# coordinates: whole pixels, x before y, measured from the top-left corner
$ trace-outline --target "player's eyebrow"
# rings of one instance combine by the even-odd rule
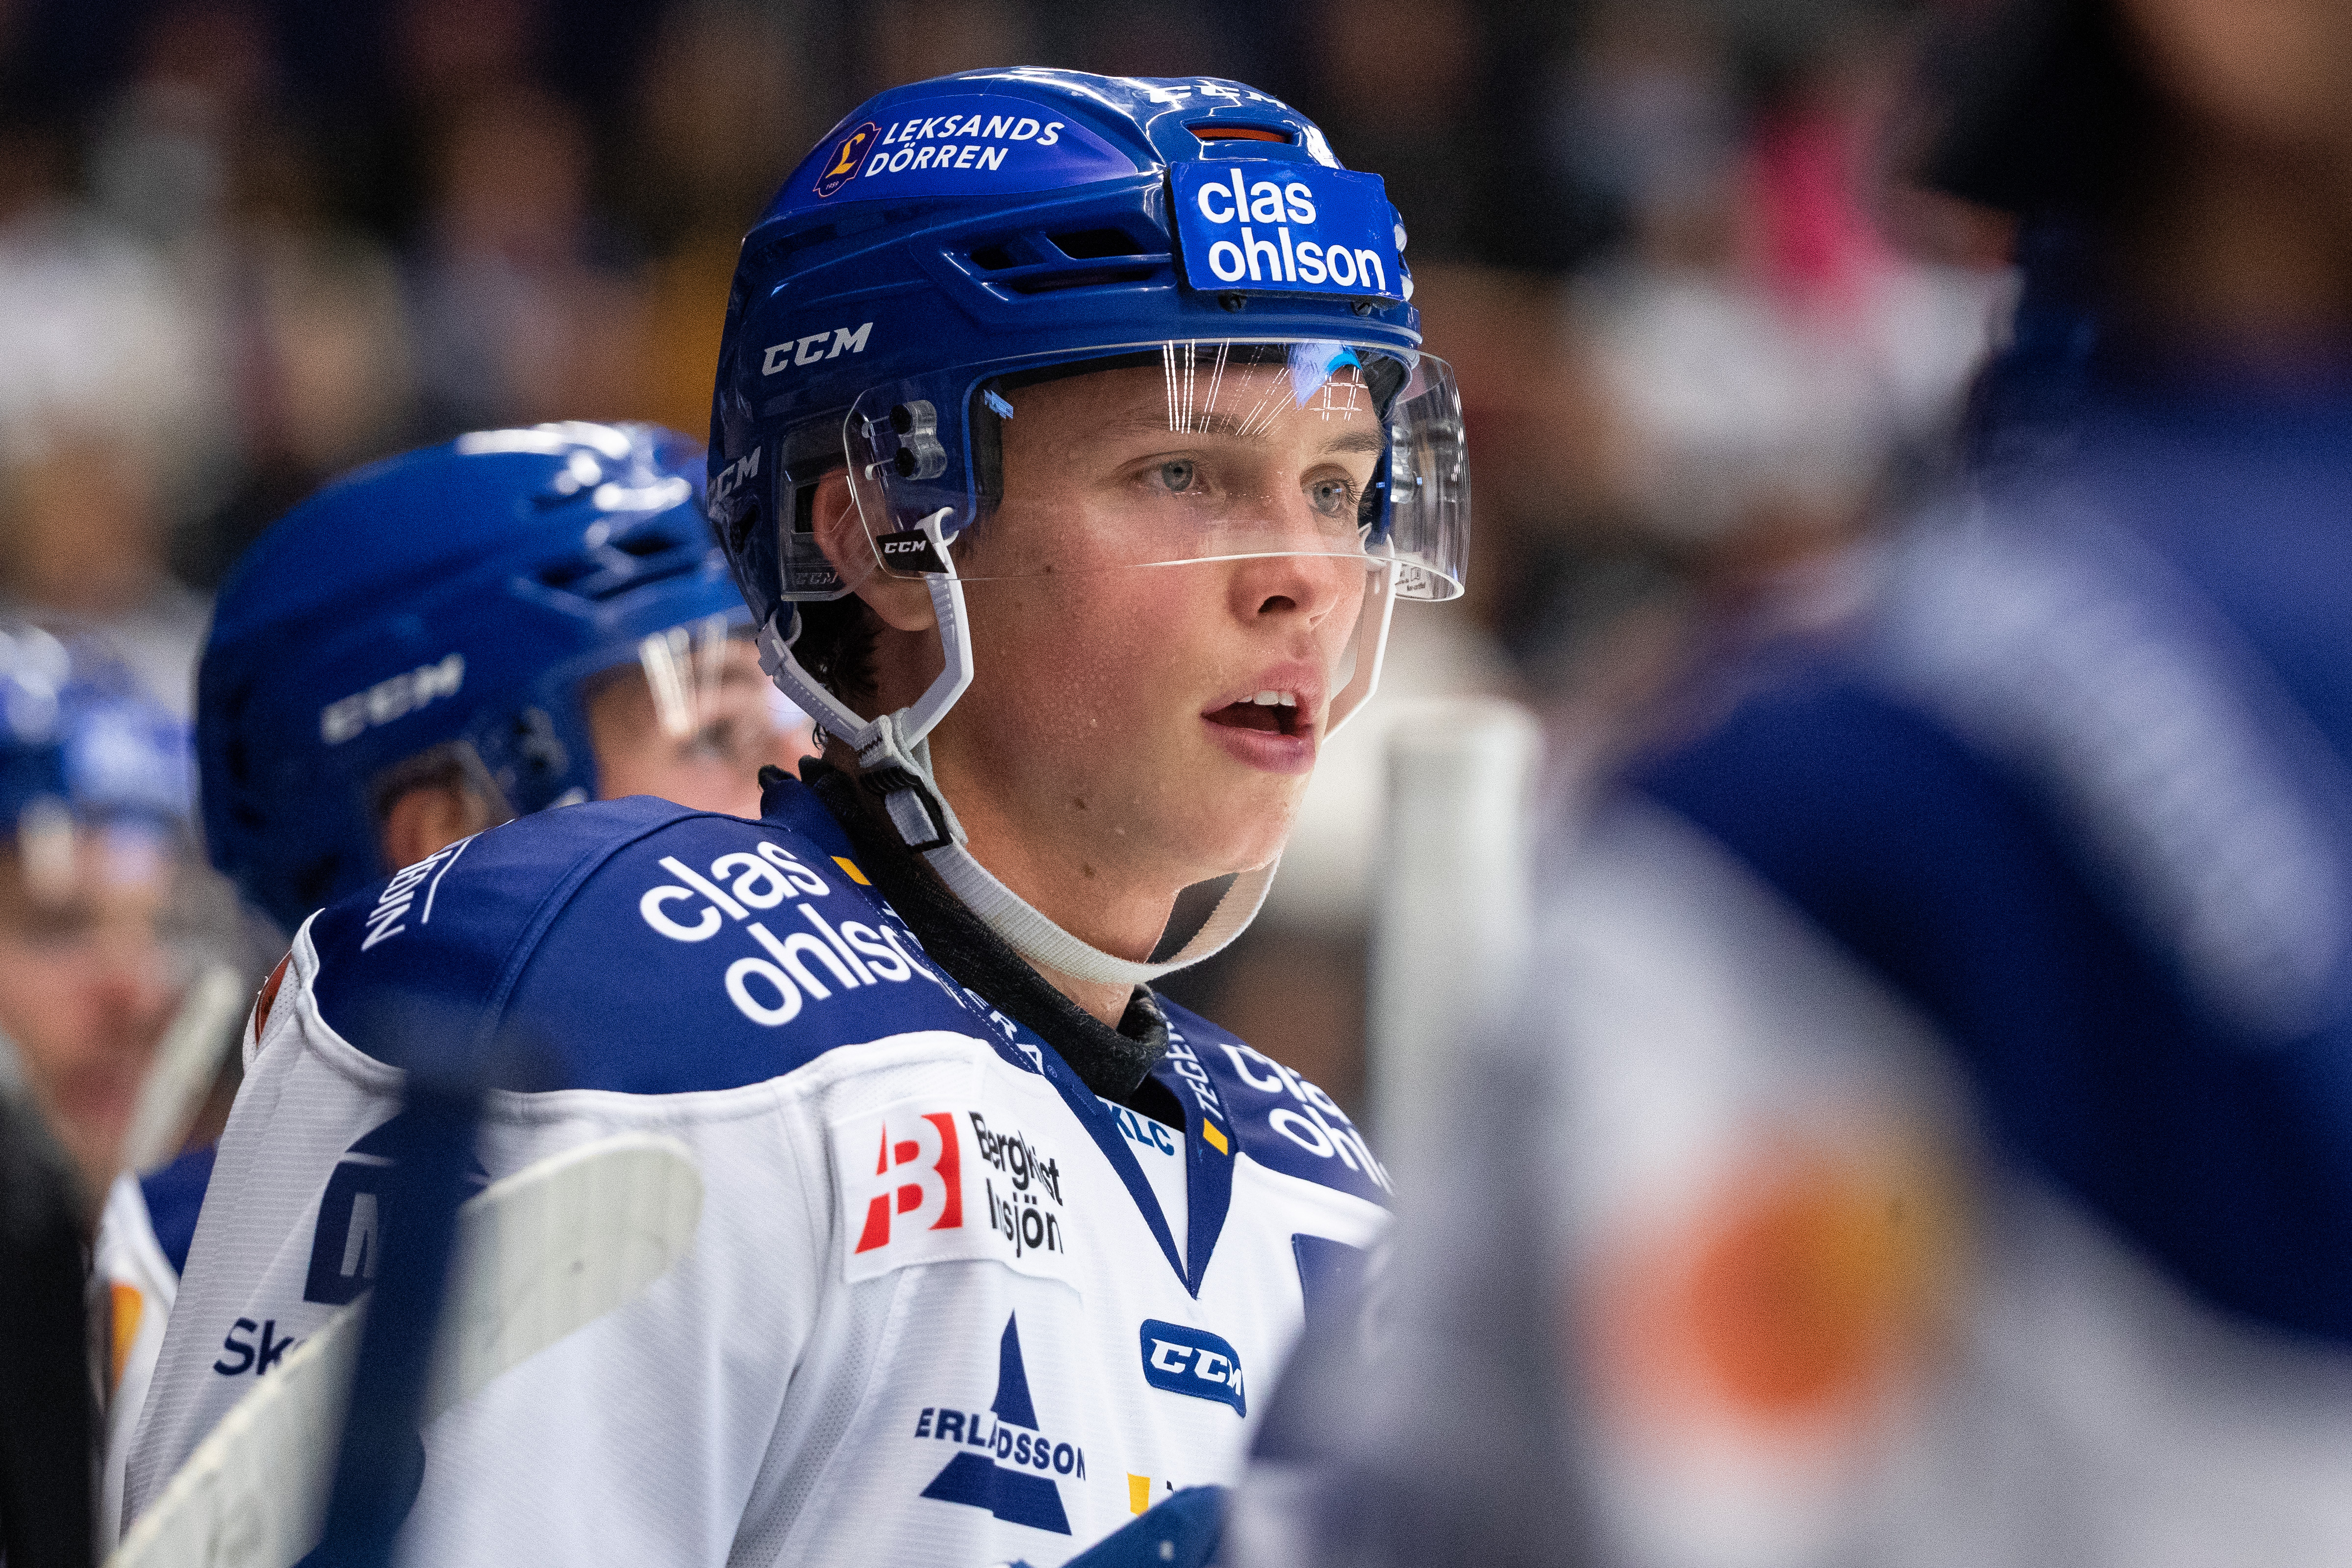
[[[1183,423],[1166,417],[1134,416],[1112,421],[1109,433],[1149,437],[1204,436],[1246,441],[1265,441],[1271,433],[1265,419],[1217,410],[1194,414]],[[1325,453],[1378,453],[1385,450],[1389,443],[1386,432],[1375,425],[1350,426],[1339,428],[1320,448]]]

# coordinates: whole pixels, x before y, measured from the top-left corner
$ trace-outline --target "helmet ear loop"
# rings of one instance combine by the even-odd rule
[[[962,587],[942,529],[949,510],[944,508],[917,521],[942,570],[925,574],[942,657],[942,669],[913,704],[867,721],[811,677],[792,651],[803,627],[796,606],[788,632],[779,633],[774,616],[760,634],[761,663],[772,680],[829,732],[855,750],[867,784],[884,796],[886,808],[910,848],[961,842],[965,834],[932,779],[926,737],[970,686],[976,668]]]
[[[1398,570],[1392,565],[1375,563],[1368,576],[1356,631],[1354,666],[1348,684],[1332,698],[1324,731],[1326,741],[1360,711],[1376,691],[1382,668],[1391,622],[1397,597],[1394,588]]]
[[[1367,703],[1377,689],[1396,598],[1397,568],[1372,557],[1357,629],[1354,665],[1349,683],[1333,698],[1324,732],[1327,739]],[[1392,525],[1392,451],[1383,451],[1372,482],[1360,502],[1360,526],[1364,529],[1368,545],[1374,535],[1386,533]],[[1402,382],[1399,376],[1383,401],[1384,429],[1387,405]],[[1396,363],[1383,357],[1376,363],[1390,366]]]

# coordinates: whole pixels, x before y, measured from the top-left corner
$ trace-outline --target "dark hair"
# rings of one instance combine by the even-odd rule
[[[877,624],[872,610],[854,594],[831,601],[803,603],[797,606],[802,628],[793,648],[797,660],[812,678],[852,710],[860,710],[877,695],[872,659]]]

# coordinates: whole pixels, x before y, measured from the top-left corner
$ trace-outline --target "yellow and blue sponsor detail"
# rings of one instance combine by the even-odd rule
[[[1221,160],[1171,166],[1171,203],[1186,281],[1201,291],[1325,294],[1400,300],[1406,299],[1399,224],[1380,176],[1290,161]]]

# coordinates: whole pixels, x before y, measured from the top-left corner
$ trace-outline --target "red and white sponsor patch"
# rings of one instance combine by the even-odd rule
[[[832,1154],[841,1199],[845,1279],[852,1283],[911,1265],[969,1260],[996,1260],[1024,1273],[1066,1279],[1072,1229],[1059,1160],[1045,1152],[1010,1113],[919,1098],[837,1121],[831,1128]]]

